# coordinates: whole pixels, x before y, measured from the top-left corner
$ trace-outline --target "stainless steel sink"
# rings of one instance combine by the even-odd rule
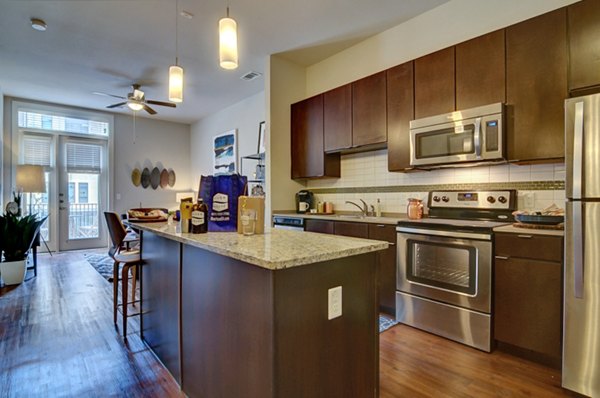
[[[365,217],[366,216],[360,215],[352,215],[344,214],[340,214],[335,216],[338,218],[345,219],[361,219]]]

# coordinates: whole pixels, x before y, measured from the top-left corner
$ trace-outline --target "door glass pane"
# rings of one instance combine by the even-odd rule
[[[448,128],[426,133],[421,133],[416,135],[416,156],[418,159],[425,158],[440,157],[474,153],[474,147],[473,143],[474,137],[474,125],[470,125]]]
[[[46,193],[23,193],[23,210],[24,214],[37,214],[38,218],[48,217],[49,213],[49,197],[48,193],[50,188],[49,181],[50,176],[48,172],[45,172]],[[47,218],[41,227],[40,231],[41,235],[46,242],[50,242],[50,238],[49,218]]]
[[[476,251],[475,247],[408,240],[408,259],[407,279],[411,281],[458,292],[469,294],[475,294],[476,266]]]
[[[98,190],[99,178],[99,174],[77,173],[68,173],[69,193],[69,222],[68,226],[69,234],[69,239],[80,239],[97,238],[99,235],[98,221],[99,217],[98,211],[99,207],[99,194]],[[71,194],[71,187],[73,187],[73,191]]]

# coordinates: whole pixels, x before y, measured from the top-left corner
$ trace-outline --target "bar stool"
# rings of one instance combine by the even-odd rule
[[[106,212],[104,213],[112,243],[113,244],[108,253],[110,257],[114,260],[113,271],[113,315],[115,326],[117,323],[117,312],[118,306],[122,306],[122,330],[124,338],[127,339],[127,317],[139,315],[140,313],[128,314],[128,304],[134,304],[140,300],[135,300],[136,278],[137,268],[141,261],[139,248],[130,248],[131,243],[135,240],[131,235],[128,235],[118,215],[112,212]],[[128,302],[129,274],[130,268],[132,271],[132,300]],[[118,302],[118,284],[120,280],[121,284],[121,303]],[[119,279],[119,267],[122,263],[121,278]],[[127,243],[127,248],[123,246]]]

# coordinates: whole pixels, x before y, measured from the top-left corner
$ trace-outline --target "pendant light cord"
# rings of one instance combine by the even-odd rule
[[[178,0],[175,0],[176,5],[175,10],[175,15],[176,35],[175,44],[176,52],[176,65],[179,66],[178,61]]]

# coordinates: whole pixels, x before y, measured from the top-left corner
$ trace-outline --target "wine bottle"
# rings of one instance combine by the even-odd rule
[[[208,216],[208,209],[207,205],[203,203],[202,199],[199,199],[197,203],[193,205],[191,216],[192,232],[193,234],[206,233],[208,230],[208,226],[207,222]]]

